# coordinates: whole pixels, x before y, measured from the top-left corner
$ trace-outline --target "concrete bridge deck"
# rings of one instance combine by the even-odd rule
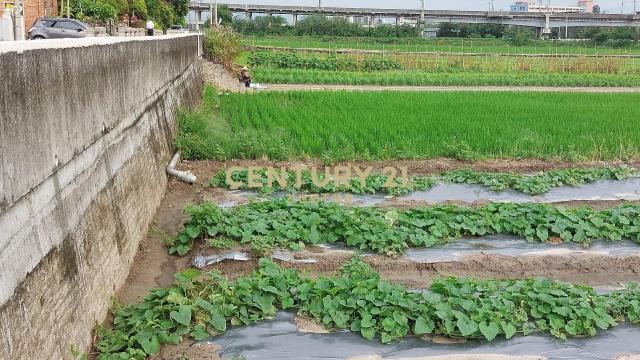
[[[499,11],[493,12],[480,11],[428,10],[424,11],[424,16],[420,9],[392,9],[370,8],[330,7],[311,7],[280,5],[269,5],[235,4],[225,4],[233,13],[245,13],[250,17],[254,14],[283,15],[292,15],[296,17],[300,15],[320,14],[330,16],[363,16],[385,18],[394,18],[419,19],[423,16],[426,23],[456,23],[497,24],[527,26],[539,28],[605,26],[603,27],[640,26],[640,15],[609,14],[567,13],[516,13]],[[197,13],[209,11],[211,5],[208,0],[190,1],[189,8]]]

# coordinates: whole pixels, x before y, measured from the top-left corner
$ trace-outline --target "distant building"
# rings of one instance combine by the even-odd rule
[[[578,7],[580,7],[580,11],[583,12],[588,13],[592,13],[594,8],[594,1],[592,0],[579,0],[578,3]]]
[[[593,0],[578,0],[577,4],[576,6],[554,5],[553,4],[549,5],[533,0],[525,0],[521,1],[517,1],[510,6],[511,12],[548,13],[546,12],[557,13],[593,13]]]

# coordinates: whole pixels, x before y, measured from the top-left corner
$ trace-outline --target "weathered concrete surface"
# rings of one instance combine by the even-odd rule
[[[41,42],[17,45],[17,51],[7,46],[0,48],[0,61],[7,69],[0,84],[0,306],[0,359],[52,359],[69,358],[71,344],[83,349],[90,345],[92,327],[104,318],[112,295],[124,282],[137,249],[164,193],[166,182],[165,167],[172,155],[175,132],[175,110],[179,105],[193,106],[201,99],[202,85],[198,63],[198,39],[193,35],[129,41],[95,40],[69,41],[66,48],[58,42]]]

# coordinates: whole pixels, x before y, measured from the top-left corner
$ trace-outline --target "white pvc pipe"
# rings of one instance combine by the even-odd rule
[[[184,182],[192,184],[196,182],[196,176],[191,173],[192,172],[186,171],[180,171],[175,168],[180,159],[180,151],[177,151],[170,162],[166,169],[168,175],[173,176]]]

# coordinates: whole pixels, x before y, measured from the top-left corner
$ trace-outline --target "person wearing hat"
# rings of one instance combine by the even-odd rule
[[[244,83],[246,88],[249,88],[251,84],[251,80],[252,80],[249,72],[249,68],[245,66],[244,66],[241,71],[240,74],[240,81]]]

